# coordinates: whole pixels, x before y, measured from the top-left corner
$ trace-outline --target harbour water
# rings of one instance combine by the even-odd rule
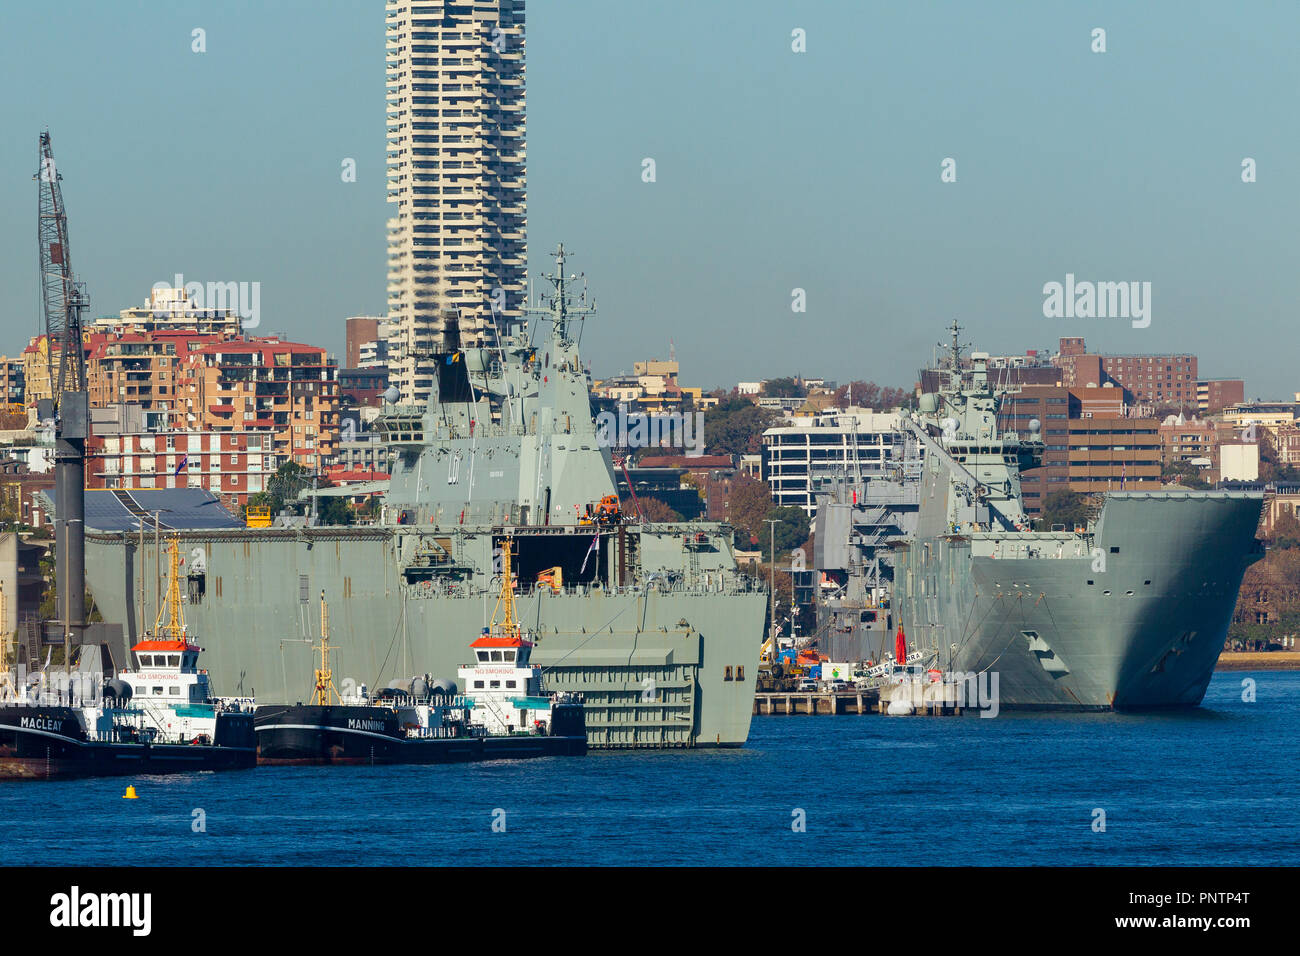
[[[1300,865],[1300,747],[1300,673],[1217,673],[1200,710],[1153,714],[1022,714],[941,719],[840,716],[755,718],[747,747],[722,751],[595,752],[586,757],[430,767],[268,768],[231,773],[14,784],[0,787],[0,863],[78,865],[423,865],[562,864],[585,865]],[[1242,701],[1244,680],[1254,681],[1255,702]],[[1093,830],[1097,809],[1106,811],[1105,832]],[[140,799],[122,800],[126,785],[134,783]]]

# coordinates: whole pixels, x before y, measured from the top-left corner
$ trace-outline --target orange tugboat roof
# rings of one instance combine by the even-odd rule
[[[145,640],[138,643],[132,648],[133,652],[178,651],[201,651],[201,647],[183,640]]]
[[[502,637],[482,636],[471,643],[470,648],[477,648],[484,647],[491,648],[533,646],[530,642],[525,641],[517,637]]]

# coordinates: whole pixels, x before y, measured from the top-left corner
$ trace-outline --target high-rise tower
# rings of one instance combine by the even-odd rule
[[[386,3],[387,119],[387,191],[397,210],[388,223],[388,301],[392,335],[389,342],[390,383],[398,388],[403,403],[423,402],[432,386],[431,356],[458,334],[461,344],[494,341],[494,323],[522,316],[526,284],[526,217],[524,0],[390,0]]]

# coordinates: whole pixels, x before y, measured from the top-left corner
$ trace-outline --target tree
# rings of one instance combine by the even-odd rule
[[[1049,530],[1055,525],[1064,525],[1068,531],[1079,525],[1084,525],[1094,516],[1097,509],[1086,494],[1065,490],[1048,494],[1044,502],[1040,519],[1045,530]]]
[[[1300,522],[1291,511],[1282,511],[1273,523],[1268,539],[1272,547],[1279,550],[1288,550],[1300,547]]]
[[[297,496],[305,489],[312,486],[312,475],[302,466],[293,462],[286,462],[268,479],[266,491],[250,494],[244,509],[245,519],[249,507],[268,507],[273,517],[277,515],[287,506],[296,509],[301,509],[302,505]]]
[[[319,524],[328,526],[349,525],[355,523],[355,515],[350,503],[343,497],[319,497],[317,501],[317,519]]]
[[[1300,470],[1293,465],[1282,463],[1278,454],[1271,435],[1266,431],[1260,430],[1257,434],[1259,457],[1259,480],[1263,482],[1293,482],[1300,481]]]
[[[793,377],[783,377],[766,381],[763,385],[763,394],[768,397],[806,397],[806,389]]]
[[[837,388],[834,394],[835,404],[840,407],[854,406],[884,410],[902,407],[911,407],[914,397],[910,389],[882,387],[873,382],[857,380]]]
[[[739,397],[732,397],[705,411],[705,427],[706,449],[709,454],[730,454],[734,455],[755,454],[761,450],[761,434],[781,417],[775,410],[759,408],[747,400]]]
[[[727,516],[729,523],[737,530],[737,540],[742,549],[749,549],[758,538],[759,532],[765,530],[763,522],[773,508],[769,486],[764,482],[748,476],[739,475],[733,479],[728,500]]]
[[[1201,490],[1209,488],[1210,484],[1204,479],[1200,468],[1186,461],[1172,461],[1164,465],[1162,469],[1162,480],[1169,483],[1177,483],[1192,489]]]
[[[775,538],[775,553],[778,560],[808,540],[809,535],[810,521],[803,509],[792,506],[773,508],[764,519],[778,522],[769,530],[766,526],[760,538],[765,561],[773,561],[772,539]]]
[[[677,512],[661,499],[651,496],[640,496],[638,500],[640,504],[641,512],[647,522],[680,522],[684,520],[682,515]],[[623,509],[625,513],[636,510],[628,497],[625,501]]]

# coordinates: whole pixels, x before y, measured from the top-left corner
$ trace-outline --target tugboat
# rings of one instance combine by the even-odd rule
[[[0,701],[0,779],[37,779],[113,775],[154,774],[252,768],[256,762],[252,700],[214,697],[207,672],[197,667],[201,649],[186,631],[179,591],[179,546],[170,542],[171,573],[166,606],[161,609],[152,634],[132,647],[136,665],[97,687],[92,676],[66,668],[61,672],[44,669],[33,686],[24,681],[6,684],[7,698]]]
[[[321,597],[321,623],[320,666],[315,670],[313,696],[308,704],[258,706],[255,724],[259,764],[275,765],[366,764],[425,764],[556,756],[581,756],[588,750],[582,699],[572,695],[543,693],[539,668],[528,665],[529,642],[524,640],[514,614],[509,542],[507,538],[498,612],[504,612],[502,624],[493,623],[471,644],[477,664],[459,669],[459,674],[473,689],[472,696],[457,694],[454,682],[421,677],[399,682],[371,696],[363,684],[356,695],[340,696],[334,684],[329,660],[328,611],[323,591]]]

